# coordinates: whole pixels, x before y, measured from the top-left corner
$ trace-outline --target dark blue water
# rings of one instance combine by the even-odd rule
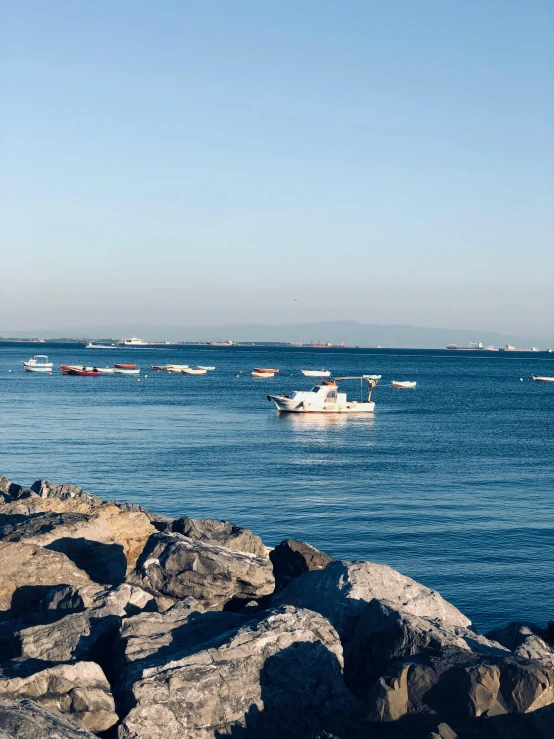
[[[532,374],[554,375],[554,355],[487,354],[407,350],[313,350],[300,348],[186,347],[155,349],[85,350],[81,345],[0,345],[0,471],[18,483],[29,484],[38,477],[77,484],[102,497],[136,502],[164,514],[224,518],[253,529],[271,546],[286,537],[302,538],[336,557],[384,562],[436,589],[465,612],[482,629],[520,618],[543,622],[554,616],[554,385],[527,381]],[[298,374],[301,368],[323,368],[338,374],[378,373],[384,375],[373,395],[377,408],[373,417],[302,415],[278,416],[266,393],[308,388],[311,381]],[[147,378],[112,376],[86,378],[24,373],[20,361],[35,353],[47,353],[55,364],[135,362],[149,373]],[[216,371],[205,376],[186,376],[148,371],[150,364],[215,364]],[[249,373],[256,366],[280,367],[281,374],[272,379],[254,380]],[[416,390],[394,390],[389,380],[417,380]]]

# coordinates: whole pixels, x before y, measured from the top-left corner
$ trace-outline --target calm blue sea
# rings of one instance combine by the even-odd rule
[[[528,381],[532,374],[554,375],[554,354],[489,354],[412,350],[317,350],[301,348],[230,347],[176,347],[157,349],[86,350],[82,345],[0,344],[0,472],[25,485],[38,478],[74,483],[101,497],[136,502],[163,514],[224,518],[254,530],[271,546],[288,537],[303,539],[337,558],[383,562],[438,590],[483,629],[520,618],[542,623],[554,617],[554,385]],[[377,407],[373,417],[315,416],[307,415],[278,416],[266,393],[308,388],[311,382],[299,374],[300,368],[324,368],[338,375],[377,373],[384,375],[373,395]],[[110,376],[87,378],[25,373],[20,362],[35,353],[47,353],[55,363],[110,365],[118,361],[136,362],[149,377]],[[216,371],[205,376],[170,375],[149,370],[150,364],[216,365]],[[256,380],[249,375],[255,366],[280,367],[281,374],[272,379]],[[394,390],[389,380],[417,380],[416,390]]]

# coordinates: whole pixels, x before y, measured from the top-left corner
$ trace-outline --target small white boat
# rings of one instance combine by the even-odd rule
[[[276,374],[272,372],[263,372],[253,371],[252,373],[252,377],[257,378],[273,378]]]
[[[180,373],[182,370],[190,368],[188,364],[179,365],[175,364],[168,364],[165,369],[169,372],[175,372]]]
[[[140,374],[140,368],[131,369],[127,369],[115,367],[113,371],[114,374],[129,375],[136,375]]]
[[[115,370],[116,369],[107,367],[105,368],[98,368],[94,368],[95,370],[101,374],[115,374]]]
[[[338,378],[332,381],[326,381],[316,385],[309,391],[296,391],[291,394],[275,395],[267,395],[268,400],[273,401],[279,412],[286,413],[373,413],[376,404],[371,400],[371,393],[377,382],[364,376]],[[338,392],[338,383],[347,380],[359,380],[361,386],[364,381],[368,383],[368,390],[367,397],[359,401],[348,400],[346,393]]]
[[[198,368],[201,369],[208,370],[206,371],[211,371],[215,370],[215,366],[200,366],[199,364]]]
[[[382,375],[374,374],[366,374],[368,375],[363,375],[363,377],[369,379],[374,380],[378,381],[377,380],[381,379]]]
[[[85,347],[85,348],[90,349],[112,349],[116,346],[114,345],[108,345],[94,344],[93,342],[89,341],[89,342]]]
[[[134,336],[129,339],[124,339],[119,343],[125,346],[130,346],[137,347],[148,346],[148,342]]]
[[[183,374],[192,375],[200,375],[207,374],[207,370],[205,369],[199,368],[193,369],[195,368],[184,368],[179,371]]]
[[[391,384],[396,388],[415,388],[416,386],[416,382],[414,381],[391,381]]]
[[[535,381],[546,382],[554,382],[554,377],[542,376],[533,376],[533,380]]]
[[[26,372],[52,372],[53,364],[52,362],[48,362],[48,356],[44,355],[35,355],[34,357],[30,358],[27,362],[23,361],[22,363]]]
[[[280,372],[280,370],[279,369],[267,368],[254,368],[253,372],[261,373],[261,374],[265,373],[276,374]]]
[[[302,369],[301,371],[304,376],[311,377],[328,377],[332,374],[330,373],[332,372],[321,369],[323,370],[306,370]]]

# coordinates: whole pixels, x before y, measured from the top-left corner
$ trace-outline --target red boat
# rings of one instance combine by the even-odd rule
[[[120,369],[136,369],[136,364],[114,364],[114,367]]]
[[[99,371],[88,370],[80,370],[71,368],[73,369],[63,370],[62,374],[77,376],[93,376],[95,377],[100,375]]]

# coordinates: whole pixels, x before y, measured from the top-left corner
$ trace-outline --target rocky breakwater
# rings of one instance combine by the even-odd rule
[[[0,477],[0,739],[103,737],[107,739],[215,739],[219,737],[315,739],[319,737],[353,739],[549,738],[554,736],[554,629],[530,624],[509,624],[486,635],[477,635],[467,617],[437,593],[382,564],[336,561],[305,543],[286,540],[270,551],[254,533],[224,521],[160,517],[136,505],[106,502],[74,486],[38,481],[28,489]]]

